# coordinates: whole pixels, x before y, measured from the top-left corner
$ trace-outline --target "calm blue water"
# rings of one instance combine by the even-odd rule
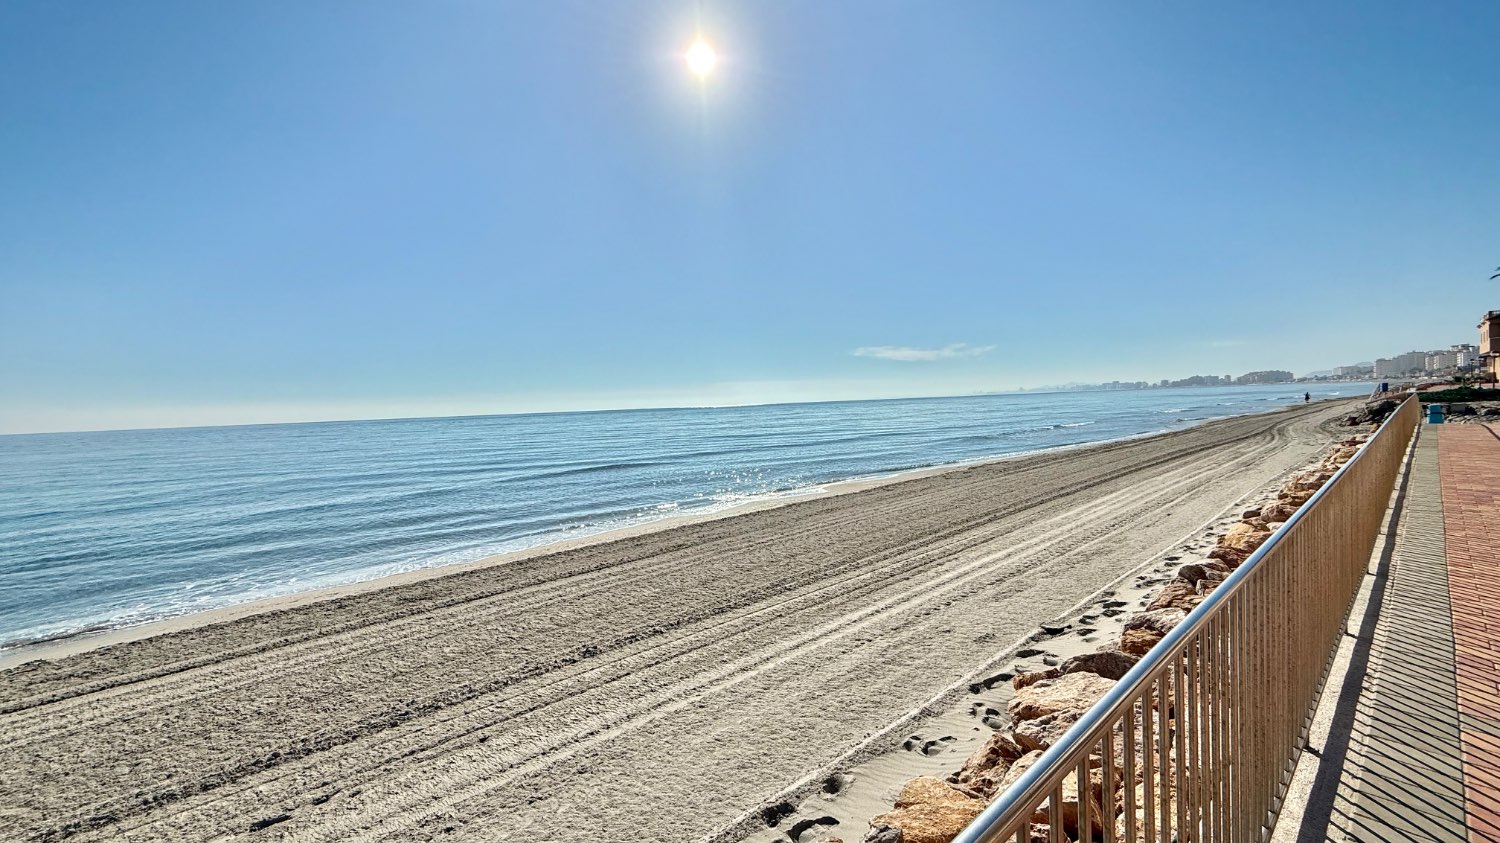
[[[1033,394],[702,409],[653,410],[34,435],[0,436],[0,642],[14,642],[122,625],[524,548],[668,516],[718,509],[765,496],[785,495],[832,481],[1171,429],[1204,419],[1271,409],[1301,399],[1302,385]],[[1314,391],[1317,396],[1360,393],[1359,385],[1332,385]]]

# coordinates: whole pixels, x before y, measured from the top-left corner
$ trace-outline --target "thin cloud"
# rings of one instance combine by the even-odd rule
[[[972,346],[966,343],[955,343],[939,348],[928,349],[902,346],[877,346],[857,348],[851,353],[855,356],[867,357],[904,362],[929,362],[952,359],[979,357],[993,350],[996,346]]]

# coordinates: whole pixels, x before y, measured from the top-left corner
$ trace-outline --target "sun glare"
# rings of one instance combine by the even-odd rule
[[[714,68],[718,60],[717,54],[713,47],[700,37],[686,52],[684,57],[688,67],[694,74],[701,78],[706,77]]]

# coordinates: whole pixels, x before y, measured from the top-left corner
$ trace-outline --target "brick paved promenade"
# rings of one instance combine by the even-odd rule
[[[1457,692],[1468,824],[1471,843],[1500,843],[1500,425],[1442,425],[1439,437],[1439,461],[1445,543],[1457,668]]]

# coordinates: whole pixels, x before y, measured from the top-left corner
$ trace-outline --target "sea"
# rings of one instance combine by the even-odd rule
[[[806,495],[833,483],[1171,430],[1219,417],[1267,411],[1302,401],[1305,383],[1201,388],[988,394],[963,397],[236,426],[0,436],[0,646],[10,647],[490,556],[681,515],[709,513],[749,502]],[[1312,387],[1314,398],[1361,395],[1369,386],[1320,383]]]

